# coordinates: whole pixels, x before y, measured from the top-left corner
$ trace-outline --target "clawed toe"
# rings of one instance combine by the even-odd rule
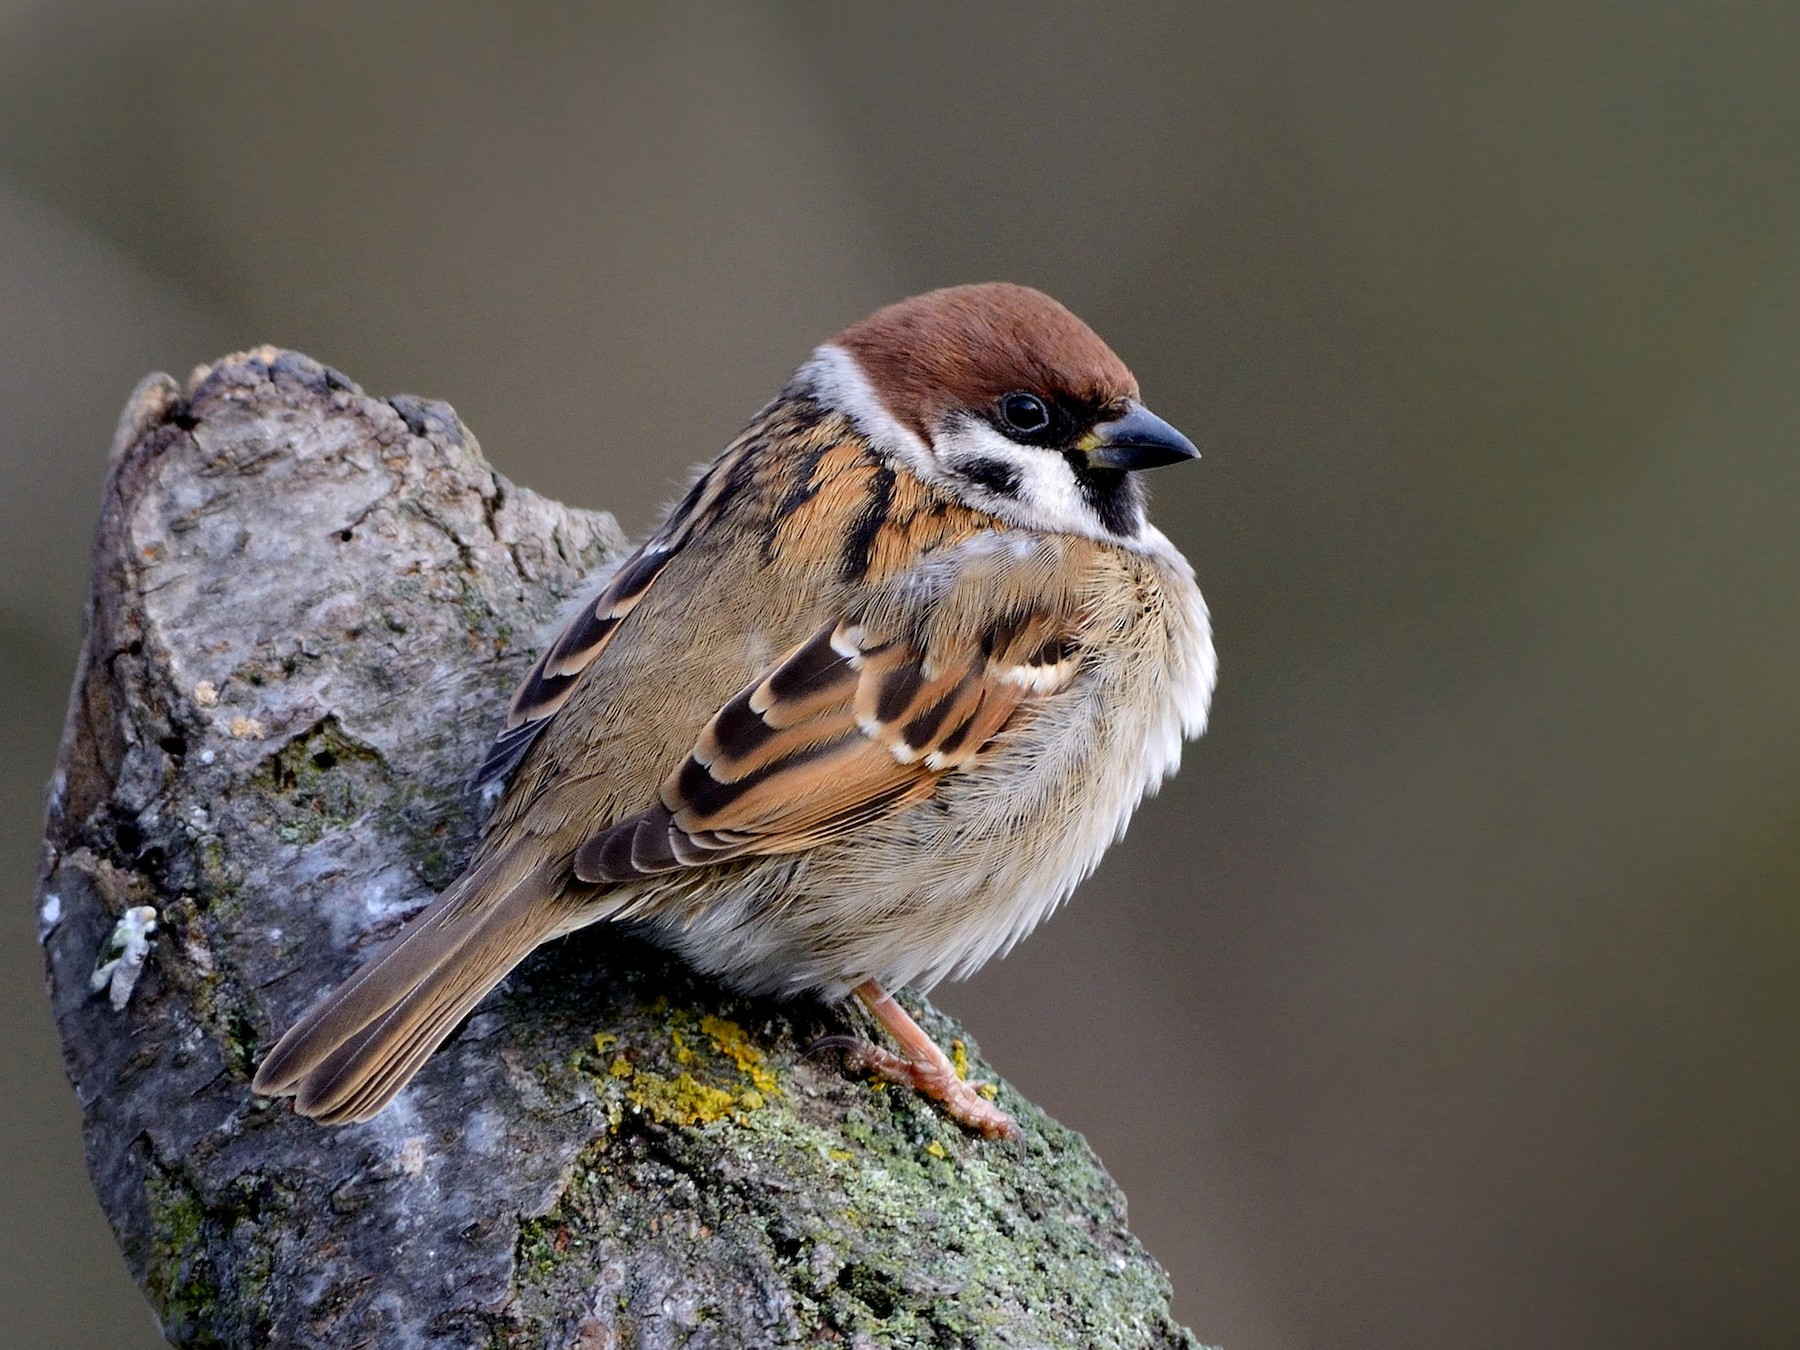
[[[911,1060],[853,1036],[832,1036],[813,1043],[808,1054],[831,1050],[843,1051],[847,1068],[870,1074],[889,1083],[910,1088],[938,1102],[953,1119],[991,1139],[1006,1139],[1019,1143],[1024,1138],[1021,1129],[1012,1118],[980,1093],[981,1084],[959,1079],[947,1063],[938,1064]]]
[[[1013,1118],[982,1094],[983,1084],[964,1081],[941,1049],[879,984],[869,979],[853,990],[905,1052],[900,1055],[853,1035],[830,1035],[813,1042],[805,1052],[810,1056],[832,1051],[842,1052],[847,1069],[871,1074],[887,1082],[910,1088],[940,1103],[950,1117],[991,1139],[1008,1139],[1023,1148],[1023,1132]]]
[[[964,1125],[977,1130],[990,1139],[1006,1139],[1022,1146],[1024,1137],[1022,1129],[1012,1117],[980,1093],[980,1084],[955,1080],[955,1088],[938,1098],[952,1117]]]

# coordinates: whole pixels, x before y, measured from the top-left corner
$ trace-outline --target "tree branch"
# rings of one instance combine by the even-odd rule
[[[610,517],[555,505],[494,475],[450,408],[412,398],[377,399],[303,356],[263,348],[199,370],[185,392],[164,375],[143,382],[122,420],[96,544],[88,630],[51,797],[41,899],[50,994],[85,1123],[90,1174],[132,1269],[176,1345],[697,1347],[845,1342],[863,1345],[1192,1346],[1167,1313],[1167,1278],[1124,1228],[1124,1201],[1082,1141],[1002,1086],[1002,1101],[1028,1132],[1022,1152],[968,1136],[911,1094],[877,1088],[803,1052],[849,1013],[731,998],[605,925],[542,951],[481,1007],[389,1110],[367,1126],[323,1129],[247,1090],[258,1051],[458,871],[475,834],[464,782],[553,610],[624,542]],[[948,1018],[908,1001],[943,1043],[961,1035]]]

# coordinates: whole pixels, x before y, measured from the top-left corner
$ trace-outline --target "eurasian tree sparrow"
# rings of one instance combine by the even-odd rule
[[[1031,930],[1089,874],[1143,797],[1176,769],[1183,741],[1201,734],[1216,673],[1207,613],[1187,561],[1147,519],[1137,471],[1196,457],[1191,442],[1140,404],[1136,379],[1089,327],[1048,296],[1013,284],[940,289],[880,310],[818,349],[543,654],[520,688],[477,781],[505,788],[468,870],[379,953],[291,1028],[262,1063],[253,1087],[325,1122],[363,1121],[379,1112],[486,993],[539,944],[599,920],[634,920],[700,970],[745,993],[857,995],[892,1035],[901,1053],[850,1041],[856,1065],[932,1095],[957,1119],[994,1137],[1017,1131],[885,991],[969,974]]]

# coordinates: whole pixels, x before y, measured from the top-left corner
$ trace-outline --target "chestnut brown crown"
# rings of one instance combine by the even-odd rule
[[[1124,363],[1094,331],[1058,301],[1028,286],[995,282],[942,288],[888,306],[843,331],[833,343],[855,357],[890,415],[927,442],[947,413],[988,407],[1011,392],[1022,390],[1095,410],[1121,408],[1138,397],[1138,383]]]

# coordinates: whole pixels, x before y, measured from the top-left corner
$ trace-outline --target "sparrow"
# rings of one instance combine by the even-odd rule
[[[376,955],[294,1024],[261,1063],[252,1088],[324,1123],[369,1120],[398,1093],[479,1001],[538,945],[598,921],[627,922],[742,994],[860,999],[897,1048],[838,1036],[853,1069],[917,1089],[987,1137],[1017,1136],[1017,1125],[955,1068],[888,991],[967,976],[1032,930],[1092,871],[1142,799],[1176,769],[1184,742],[1203,732],[1216,670],[1208,615],[1189,563],[1147,518],[1141,471],[1198,458],[1192,442],[1141,404],[1136,378],[1088,326],[1048,295],[996,282],[933,291],[884,308],[819,347],[546,649],[522,683],[475,781],[498,797],[468,869]]]

